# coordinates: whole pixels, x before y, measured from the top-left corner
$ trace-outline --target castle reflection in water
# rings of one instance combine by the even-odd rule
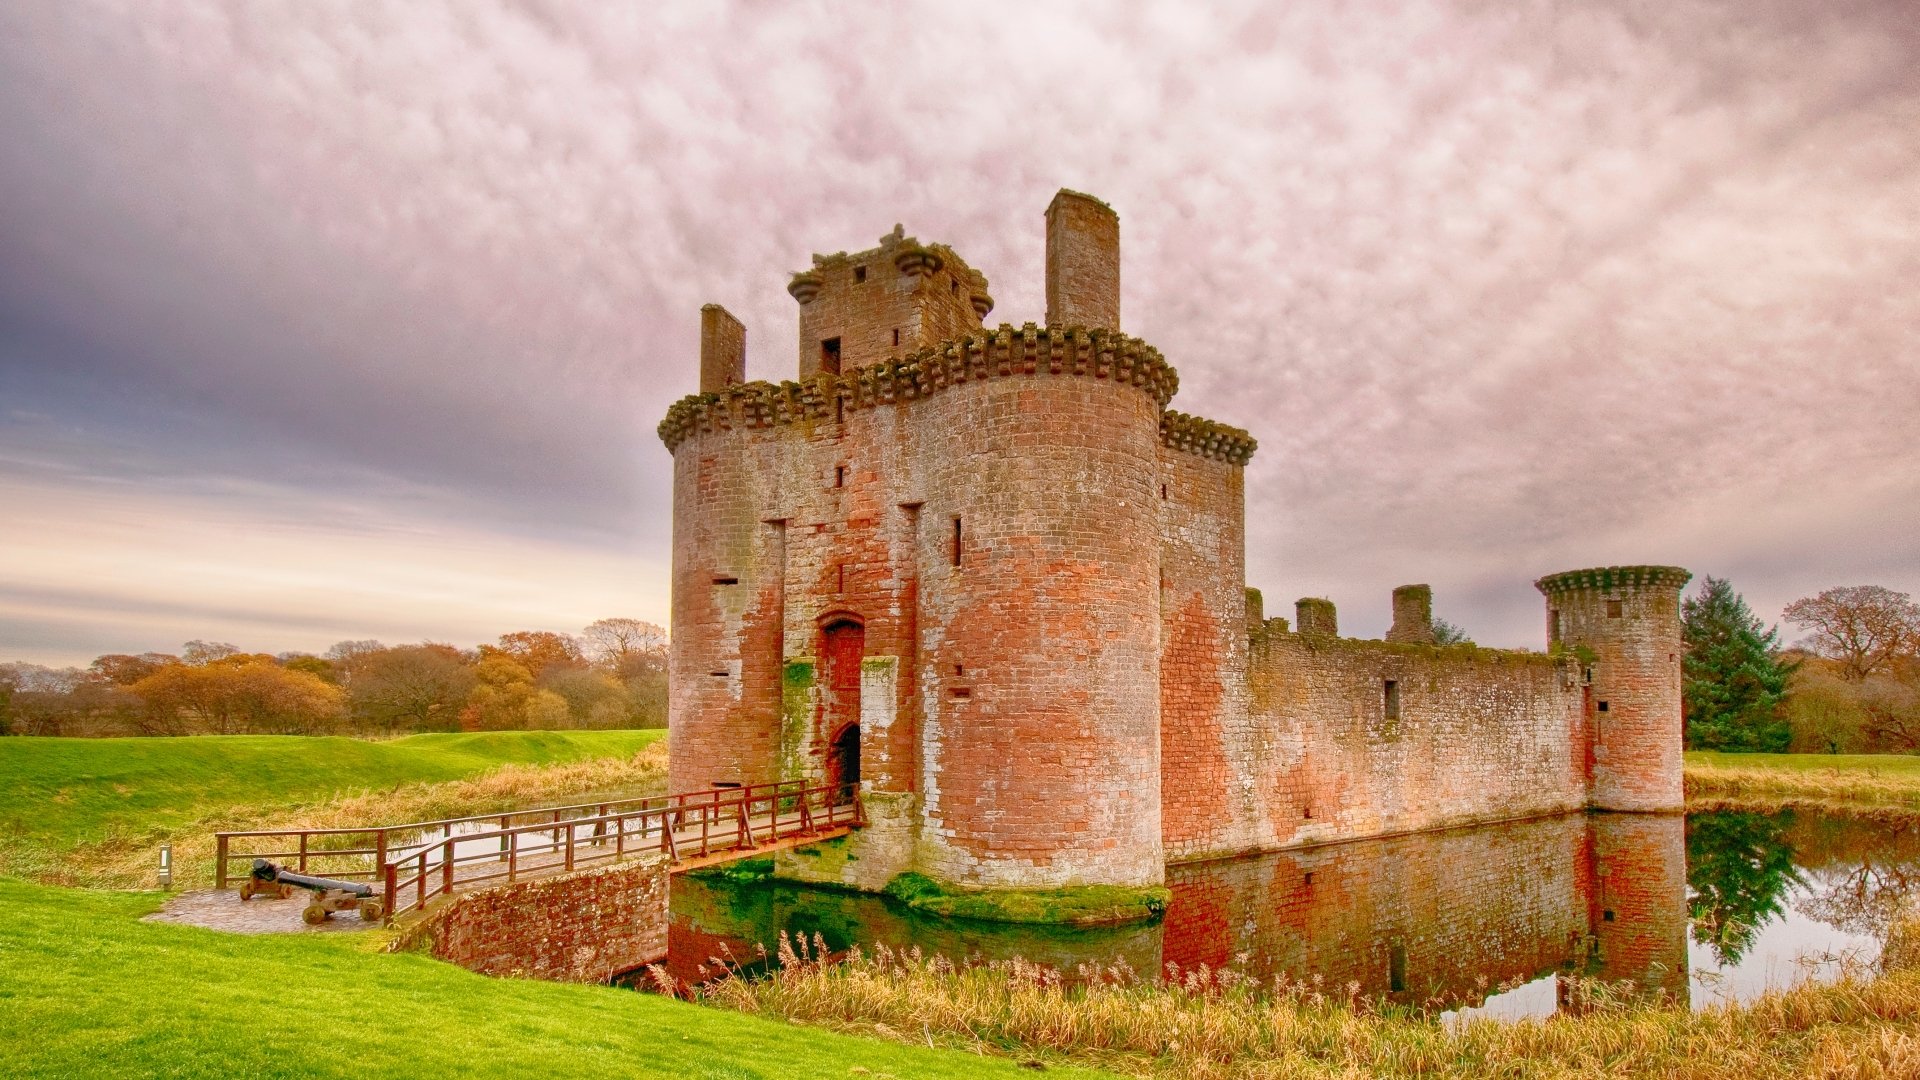
[[[1169,867],[1171,902],[1162,924],[1129,928],[1073,931],[944,922],[908,914],[877,898],[776,884],[736,885],[710,879],[676,878],[672,906],[669,967],[681,981],[700,981],[708,957],[752,958],[782,933],[820,935],[832,950],[881,944],[962,958],[1004,959],[1016,956],[1071,972],[1082,963],[1105,965],[1121,957],[1139,973],[1230,966],[1249,975],[1319,983],[1326,991],[1446,1009],[1478,1005],[1499,988],[1554,977],[1564,1009],[1582,979],[1599,979],[1623,990],[1685,1001],[1688,993],[1686,823],[1681,815],[1578,814],[1561,817],[1331,845],[1254,857]]]

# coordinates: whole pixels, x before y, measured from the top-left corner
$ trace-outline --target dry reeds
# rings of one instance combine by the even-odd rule
[[[1745,1003],[1694,1012],[1583,987],[1584,1010],[1544,1020],[1444,1022],[1431,1012],[1369,1003],[1352,987],[1328,987],[1286,979],[1258,980],[1230,971],[1173,971],[1162,984],[1142,979],[1123,965],[1080,969],[1072,978],[1019,960],[958,966],[942,958],[885,950],[833,961],[819,940],[781,943],[781,967],[762,980],[726,976],[695,991],[711,1004],[902,1041],[1101,1067],[1143,1077],[1250,1078],[1341,1077],[1670,1077],[1754,1080],[1808,1076],[1847,1078],[1920,1076],[1920,972],[1895,972],[1876,979],[1857,973],[1829,986],[1804,986]]]

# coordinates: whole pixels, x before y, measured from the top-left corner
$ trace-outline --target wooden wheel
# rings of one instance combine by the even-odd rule
[[[311,903],[303,910],[303,921],[309,925],[317,925],[327,921],[329,913],[321,903]]]

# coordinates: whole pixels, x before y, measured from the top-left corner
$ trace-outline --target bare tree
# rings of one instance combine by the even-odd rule
[[[624,678],[665,670],[668,638],[666,630],[656,624],[634,618],[608,618],[596,621],[585,628],[582,635],[593,658]]]
[[[1819,654],[1839,661],[1846,679],[1860,683],[1898,657],[1920,647],[1920,607],[1908,595],[1880,586],[1854,586],[1831,588],[1814,597],[1797,600],[1785,608],[1784,618],[1811,631],[1805,645]]]

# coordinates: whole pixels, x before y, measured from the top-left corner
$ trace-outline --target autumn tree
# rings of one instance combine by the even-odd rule
[[[491,655],[503,655],[517,663],[536,679],[552,668],[576,668],[585,666],[585,660],[578,641],[570,635],[545,631],[521,631],[501,635],[496,646],[480,646],[483,660]]]
[[[1705,577],[1698,593],[1682,601],[1683,638],[1686,648],[1682,666],[1686,746],[1695,749],[1778,752],[1787,750],[1792,736],[1781,709],[1794,666],[1780,658],[1777,629],[1766,628],[1725,578]]]
[[[446,645],[426,644],[388,648],[359,658],[357,673],[348,692],[352,712],[361,722],[393,734],[397,730],[451,730],[457,728],[461,708],[478,680],[458,650]]]
[[[1837,660],[1847,679],[1859,684],[1890,665],[1896,657],[1920,652],[1920,607],[1908,595],[1880,586],[1854,586],[1828,589],[1814,597],[1797,600],[1785,608],[1784,619],[1810,631],[1805,644],[1816,653]]]
[[[148,734],[183,734],[197,729],[223,734],[245,732],[308,734],[327,730],[343,715],[344,693],[310,673],[288,670],[266,655],[231,654],[203,664],[183,663],[168,665],[132,685],[128,690],[142,701]]]
[[[118,686],[129,686],[169,664],[181,662],[180,658],[169,654],[148,652],[139,655],[117,654],[107,654],[99,656],[91,663],[89,670],[97,677]]]

